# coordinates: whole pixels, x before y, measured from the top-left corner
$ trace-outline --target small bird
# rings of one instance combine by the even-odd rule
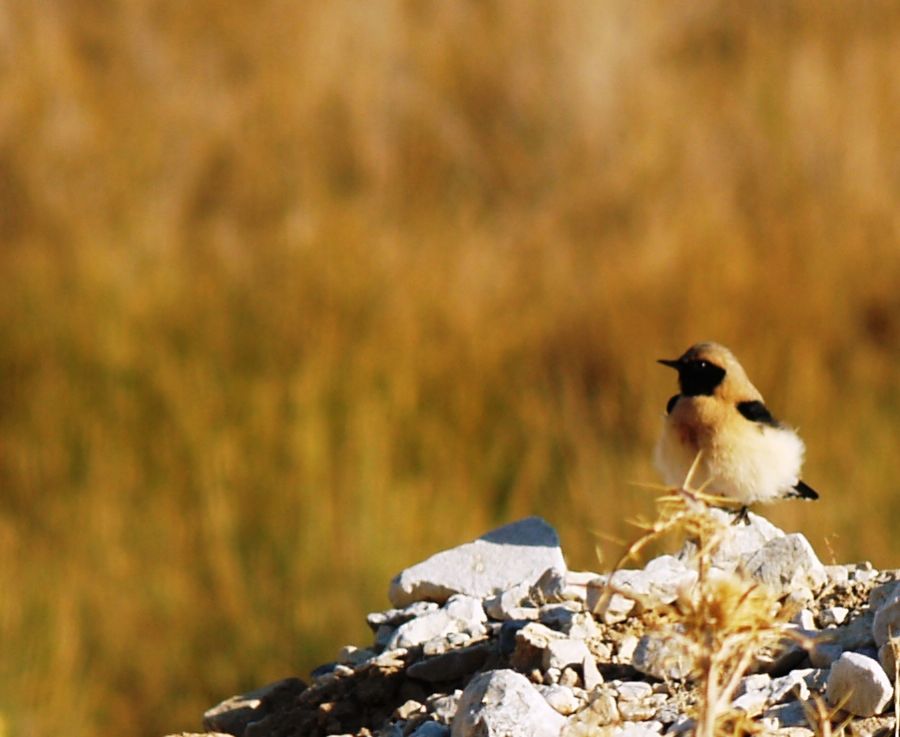
[[[738,518],[747,521],[747,505],[759,502],[770,502],[785,498],[818,499],[818,493],[799,478],[805,450],[803,442],[796,433],[776,420],[765,405],[761,394],[750,381],[741,365],[728,349],[716,343],[704,342],[692,346],[677,360],[660,359],[659,363],[677,369],[680,393],[668,399],[663,429],[655,450],[655,462],[667,485],[682,485],[699,454],[698,465],[691,480],[693,486],[734,500],[743,505]]]

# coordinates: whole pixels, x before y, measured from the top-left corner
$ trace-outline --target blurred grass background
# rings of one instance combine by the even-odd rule
[[[0,600],[0,710],[9,736],[155,734],[196,727],[202,710],[232,693],[310,669],[348,642],[367,643],[364,612],[385,607],[388,580],[401,567],[519,516],[540,513],[558,526],[572,567],[597,569],[595,533],[629,536],[625,520],[650,510],[653,496],[631,482],[655,482],[650,452],[675,376],[653,363],[707,337],[733,346],[777,414],[799,427],[809,446],[806,480],[822,492],[822,502],[766,509],[775,523],[806,532],[826,562],[870,559],[883,568],[899,565],[897,458],[900,404],[900,6],[892,2],[565,2],[213,2],[209,0],[48,0],[0,7]]]

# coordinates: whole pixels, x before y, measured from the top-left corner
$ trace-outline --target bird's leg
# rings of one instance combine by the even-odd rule
[[[736,514],[734,521],[733,519],[732,525],[736,525],[740,524],[749,525],[750,523],[749,514],[749,510],[748,506],[744,505],[740,509]]]

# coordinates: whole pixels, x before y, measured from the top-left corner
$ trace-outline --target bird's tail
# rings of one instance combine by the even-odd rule
[[[811,500],[815,500],[819,498],[819,494],[812,488],[802,481],[798,481],[794,486],[788,496],[791,497]]]

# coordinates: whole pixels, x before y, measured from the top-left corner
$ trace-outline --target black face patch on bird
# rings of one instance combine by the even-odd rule
[[[726,374],[725,369],[705,359],[686,359],[682,358],[675,360],[662,360],[658,362],[676,369],[679,375],[679,385],[684,396],[698,396],[702,395],[711,396],[724,379]]]

